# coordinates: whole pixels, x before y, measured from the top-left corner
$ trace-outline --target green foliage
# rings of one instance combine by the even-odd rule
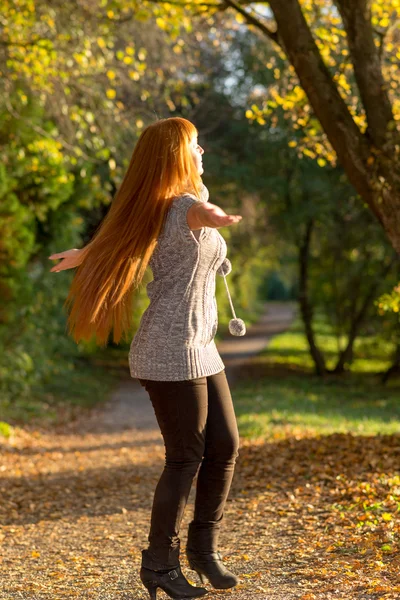
[[[400,317],[400,284],[393,289],[391,293],[384,294],[374,303],[378,306],[379,314],[383,315],[386,313],[391,312],[395,313]]]
[[[3,437],[8,438],[11,436],[13,429],[9,424],[3,421],[0,421],[0,437]]]
[[[31,98],[25,109],[25,116],[31,120],[31,128],[21,126],[21,121],[10,117],[5,108],[0,106],[0,136],[8,142],[1,147],[0,176],[0,288],[2,295],[0,318],[0,398],[2,402],[28,398],[34,386],[46,383],[53,377],[67,378],[74,367],[73,360],[85,351],[66,336],[66,317],[62,309],[72,274],[56,274],[48,272],[52,264],[47,257],[61,248],[79,246],[84,228],[83,219],[79,212],[80,202],[89,207],[103,201],[106,196],[100,187],[100,180],[95,179],[82,188],[76,185],[76,176],[67,157],[63,154],[58,143],[42,135],[53,125],[44,118],[43,110]]]

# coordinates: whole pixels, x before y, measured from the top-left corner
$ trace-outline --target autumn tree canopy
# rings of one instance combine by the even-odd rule
[[[269,110],[280,103],[287,110],[300,108],[306,115],[299,124],[304,125],[312,144],[314,140],[307,123],[315,114],[322,129],[322,153],[329,157],[328,143],[333,148],[349,179],[359,194],[382,224],[395,249],[400,253],[400,180],[398,172],[400,147],[399,124],[400,117],[398,91],[399,73],[396,67],[400,53],[400,36],[399,29],[400,3],[396,0],[357,0],[328,2],[320,0],[270,0],[271,19],[265,19],[255,13],[256,3],[226,0],[226,4],[236,11],[250,24],[274,43],[290,63],[304,93],[297,89],[293,78],[288,77],[285,93],[281,95],[276,89],[263,100],[263,110]]]
[[[399,167],[400,137],[399,133],[400,105],[398,90],[400,75],[398,65],[400,54],[400,0],[271,0],[267,2],[254,2],[247,0],[211,0],[207,2],[197,0],[181,5],[183,10],[206,14],[210,18],[218,19],[219,27],[225,27],[220,14],[235,15],[238,22],[245,23],[276,49],[276,55],[265,65],[265,69],[273,69],[277,84],[267,88],[248,111],[249,118],[257,119],[263,125],[266,116],[279,107],[293,120],[293,126],[302,132],[298,150],[318,158],[321,166],[327,161],[334,163],[337,157],[357,192],[382,225],[394,248],[400,253],[400,186]],[[180,5],[159,1],[154,4],[166,9]],[[279,68],[278,61],[289,64],[289,68]],[[232,26],[228,19],[226,27]],[[147,7],[155,2],[146,2]]]

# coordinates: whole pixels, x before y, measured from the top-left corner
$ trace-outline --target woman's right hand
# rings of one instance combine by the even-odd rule
[[[82,261],[82,249],[72,249],[61,252],[53,254],[48,257],[52,260],[59,259],[63,259],[51,268],[49,272],[57,272],[69,269],[74,268],[80,265]]]

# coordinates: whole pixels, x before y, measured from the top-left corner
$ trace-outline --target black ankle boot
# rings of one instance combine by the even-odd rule
[[[142,564],[140,572],[140,578],[143,584],[148,590],[151,600],[156,600],[157,589],[160,588],[170,596],[173,600],[196,598],[207,594],[208,590],[202,587],[196,587],[191,585],[184,576],[179,565],[166,572],[149,569]]]
[[[205,583],[204,575],[208,579],[212,586],[217,589],[227,589],[236,586],[238,583],[238,578],[223,565],[222,558],[219,552],[213,552],[206,554],[197,553],[187,548],[186,552],[190,568],[195,571],[196,571],[200,578],[202,584]]]
[[[189,525],[188,537],[186,553],[190,568],[198,573],[202,584],[204,581],[204,576],[207,577],[212,586],[217,589],[227,589],[238,585],[238,578],[223,565],[221,554],[217,551],[218,537],[218,531],[219,527],[198,529],[193,521]]]

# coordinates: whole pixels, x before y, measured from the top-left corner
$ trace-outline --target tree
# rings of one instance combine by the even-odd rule
[[[400,105],[396,93],[400,77],[396,64],[400,50],[397,22],[400,16],[400,2],[396,0],[273,0],[267,2],[253,2],[249,0],[194,0],[190,3],[181,3],[182,10],[206,11],[209,17],[217,18],[229,9],[234,10],[239,21],[247,23],[251,29],[271,41],[281,57],[289,62],[293,76],[289,83],[286,96],[278,99],[279,104],[300,105],[316,123],[322,127],[322,140],[316,154],[331,146],[353,186],[383,227],[393,247],[400,253],[400,178],[399,174],[400,132]],[[225,26],[227,35],[233,25],[227,15],[226,21],[219,19],[219,25]],[[168,2],[154,0],[146,5],[171,6]],[[253,117],[262,119],[262,111],[255,104]],[[270,110],[268,99],[264,109]],[[293,77],[297,79],[297,89],[293,82]]]
[[[397,1],[337,0],[333,4],[320,1],[314,2],[294,0],[270,0],[269,4],[276,22],[274,30],[265,24],[260,17],[255,17],[251,2],[238,2],[226,0],[225,4],[236,10],[247,22],[260,31],[282,50],[292,66],[313,110],[350,181],[384,228],[394,248],[400,254],[400,178],[398,172],[399,163],[400,139],[398,121],[400,114],[394,115],[393,89],[397,90],[398,74],[382,65],[383,47],[391,30],[390,46],[393,52],[399,51],[399,39],[393,30],[400,15],[400,6]],[[347,102],[329,66],[339,67],[339,63],[331,63],[326,59],[332,55],[327,42],[328,52],[324,49],[324,44],[317,44],[316,37],[323,38],[327,28],[324,19],[334,25],[341,34],[336,36],[338,45],[347,47],[346,61],[352,65],[352,72],[357,88],[357,101],[359,113],[365,113],[366,125],[365,132],[357,122],[354,106]],[[323,30],[316,34],[315,29],[319,26]],[[378,18],[378,29],[373,28]]]

